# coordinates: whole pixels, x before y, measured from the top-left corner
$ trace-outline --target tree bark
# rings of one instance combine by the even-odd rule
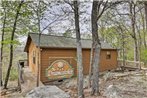
[[[77,68],[78,72],[78,98],[84,98],[83,89],[83,68],[82,55],[82,51],[81,38],[80,34],[79,19],[79,15],[78,4],[77,0],[76,0],[74,2],[73,0],[74,10],[75,26],[76,34],[77,48],[77,62],[78,70]]]
[[[91,48],[90,61],[89,71],[89,75],[88,88],[92,87],[91,86],[91,81],[93,68],[92,66],[93,64],[93,53],[94,47],[93,42]]]
[[[40,69],[40,60],[39,62],[40,58],[40,55],[39,57],[40,53],[40,44],[41,32],[42,34],[40,27],[40,0],[38,2],[37,14],[38,26],[38,34],[39,32],[38,41],[38,54],[37,52],[38,56],[37,60],[38,58],[37,63],[37,76],[36,85],[38,88],[39,84],[39,80],[40,81],[39,77]]]
[[[125,47],[124,49],[125,44],[124,41],[124,37],[123,40],[123,46],[122,44],[123,48],[123,66],[122,71],[124,71],[125,63]]]
[[[91,94],[94,95],[94,94],[99,95],[99,72],[98,68],[99,70],[99,65],[100,51],[100,43],[98,35],[98,27],[97,22],[98,18],[97,20],[98,14],[98,9],[99,11],[98,6],[98,2],[100,1],[93,1],[92,12],[91,17],[92,31],[92,36],[94,48],[93,64],[92,68],[93,67],[92,85],[92,90]]]
[[[140,71],[141,69],[141,34],[139,30],[138,31],[139,35],[138,46],[138,54],[139,66]]]
[[[120,29],[119,27],[121,33],[122,41],[122,45],[123,51],[122,49],[123,62],[122,70],[124,73],[124,67],[126,66],[125,63],[126,62],[125,59],[126,59],[125,56],[125,37],[122,27],[120,25]]]
[[[2,66],[3,62],[2,64],[3,60],[3,44],[4,38],[4,34],[5,30],[4,32],[5,28],[6,20],[6,15],[5,6],[3,6],[4,8],[4,15],[3,24],[2,33],[1,38],[2,36],[1,41],[1,47],[0,54],[1,52],[0,57],[1,57],[0,60],[0,78],[1,84],[0,85],[3,86],[2,73]]]
[[[144,1],[145,14],[145,18],[146,26],[146,31],[147,33],[147,1]],[[144,43],[146,49],[147,47],[146,39],[145,38],[146,34],[145,32],[144,37]]]
[[[16,30],[17,20],[18,19],[20,10],[22,5],[24,1],[21,1],[17,9],[17,10],[14,23],[12,32],[11,37],[10,51],[10,59],[8,68],[5,80],[4,85],[4,89],[8,88],[7,87],[7,84],[8,82],[11,69],[13,60],[13,43],[15,31]]]
[[[137,68],[141,69],[141,49],[142,39],[140,29],[141,29],[139,24],[138,27],[136,23],[136,29],[138,33],[138,55],[139,67]],[[143,32],[144,32],[144,31],[143,30]]]
[[[139,61],[138,60],[138,45],[137,41],[136,30],[135,25],[136,27],[135,23],[136,25],[136,14],[135,10],[136,6],[132,1],[130,4],[130,10],[131,22],[132,30],[132,34],[131,34],[134,41],[134,62],[135,62]],[[138,65],[135,63],[135,67],[136,66]]]

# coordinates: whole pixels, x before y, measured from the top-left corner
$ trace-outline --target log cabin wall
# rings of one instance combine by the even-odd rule
[[[29,52],[28,55],[29,59],[28,57],[29,61],[29,67],[34,74],[36,75],[37,74],[37,70],[38,58],[38,49],[35,44],[31,41],[30,45],[29,46],[29,50],[28,48]]]
[[[105,71],[109,70],[116,69],[118,64],[117,65],[117,60],[118,54],[116,53],[118,53],[116,49],[102,49],[100,55],[100,71]]]
[[[76,62],[76,50],[74,49],[69,49],[71,50],[67,49],[42,49],[41,56],[41,63],[40,76],[41,74],[40,78],[42,82],[47,82],[48,80],[48,78],[47,78],[45,73],[47,72],[45,72],[46,70],[53,61],[59,58],[60,59],[62,59],[68,61],[74,69],[77,69]],[[74,73],[77,73],[77,70],[74,70]]]
[[[68,61],[70,65],[74,68],[74,76],[78,75],[77,74],[77,70],[76,57],[76,49],[67,49],[53,48],[55,49],[51,48],[44,48],[43,50],[42,48],[41,57],[41,63],[40,74],[40,78],[42,82],[46,82],[50,81],[46,76],[46,70],[52,62],[58,59],[62,59]],[[117,50],[115,49],[116,50],[108,49],[102,49],[100,55],[101,55],[100,58],[100,71],[104,71],[114,69],[117,67]],[[84,73],[86,76],[89,72],[90,56],[90,49],[83,49],[83,61],[84,69]]]

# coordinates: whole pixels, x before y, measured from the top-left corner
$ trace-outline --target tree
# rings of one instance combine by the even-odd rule
[[[37,62],[38,60],[37,65],[37,80],[36,84],[37,82],[36,86],[39,86],[39,82],[40,78],[39,80],[40,67],[40,60],[39,62],[40,56],[39,58],[40,52],[40,42],[41,34],[42,33],[41,30],[40,22],[41,24],[40,20],[41,22],[40,18],[41,18],[40,12],[41,14],[40,4],[40,0],[38,2],[36,14],[37,16],[37,20],[38,24],[37,22],[38,27],[38,31],[39,35],[38,42],[39,46],[38,44],[38,58]]]
[[[147,1],[144,1],[144,6],[145,12],[145,16],[146,28],[146,32],[147,30]],[[144,35],[144,43],[145,47],[147,47],[145,37]],[[145,35],[146,35],[146,34],[145,33]]]
[[[10,50],[11,49],[8,49],[9,46],[13,44],[13,52],[15,52],[16,47],[17,49],[21,47],[20,44],[24,44],[19,42],[20,41],[19,37],[21,37],[25,35],[29,32],[36,32],[36,28],[37,26],[33,24],[32,26],[32,19],[29,18],[33,15],[33,11],[29,9],[29,5],[31,2],[32,1],[27,1],[23,3],[20,10],[18,14],[17,20],[17,24],[15,28],[15,32],[14,34],[13,41],[11,40],[11,36],[12,34],[10,33],[14,31],[13,27],[16,20],[15,21],[16,15],[16,11],[18,10],[18,6],[20,2],[21,1],[2,1],[1,4],[2,2],[2,7],[6,9],[5,13],[3,9],[2,18],[3,22],[4,20],[5,19],[5,27],[6,28],[2,27],[2,31],[4,30],[5,37],[4,35],[3,40],[4,41],[1,41],[3,48],[4,49],[6,50],[4,51],[2,51],[3,56],[0,56],[4,58],[3,59],[4,63],[3,64],[5,63],[5,65],[9,63],[10,62],[5,62],[6,61],[10,60],[8,59],[10,55],[8,55],[8,54]],[[12,65],[17,63],[16,62],[15,60],[18,58],[11,59],[13,59],[12,61]],[[18,54],[13,53],[15,57],[17,55],[17,56],[20,54]],[[12,76],[10,71],[10,77]],[[6,14],[6,20],[4,17],[5,17]],[[4,21],[3,23],[4,26]],[[14,68],[15,70],[15,67]]]
[[[91,18],[92,30],[92,43],[94,47],[94,52],[93,61],[92,65],[93,64],[92,66],[93,70],[92,68],[93,73],[92,82],[92,95],[94,95],[96,93],[97,96],[99,93],[99,87],[98,82],[99,84],[99,79],[98,75],[99,77],[98,73],[99,75],[98,71],[99,73],[98,67],[99,61],[100,51],[100,47],[101,47],[99,38],[98,33],[98,27],[97,23],[98,11],[99,10],[98,7],[100,5],[97,5],[101,2],[97,1],[93,1],[92,10]]]
[[[1,55],[0,62],[0,76],[1,74],[0,78],[1,84],[0,82],[1,87],[3,84],[2,75],[2,71],[3,57],[3,45],[4,37],[4,33],[6,21],[6,11],[5,6],[6,6],[4,2],[3,4],[3,14],[4,12],[3,22],[2,33],[1,38],[2,36],[1,40],[1,44],[0,57]]]
[[[138,42],[137,42],[137,35],[136,35],[136,4],[133,1],[130,2],[130,18],[131,18],[132,33],[130,33],[130,34],[134,41],[134,61],[137,62],[140,59],[138,58],[139,57],[139,54],[138,54]],[[135,64],[137,64],[135,63]],[[136,66],[137,66],[137,65]]]
[[[83,69],[82,54],[82,50],[81,39],[80,34],[79,19],[79,15],[78,4],[77,0],[75,0],[74,2],[73,0],[74,11],[75,25],[76,36],[77,50],[77,62],[78,70],[77,68],[78,72],[78,98],[84,98],[83,89]]]
[[[98,95],[100,94],[99,91],[99,63],[100,53],[101,45],[99,37],[98,26],[97,21],[98,23],[100,19],[106,10],[107,10],[113,6],[114,7],[121,2],[108,2],[108,0],[104,1],[93,1],[92,10],[91,17],[92,37],[92,46],[93,48],[91,49],[94,49],[92,54],[94,54],[92,59],[94,59],[90,61],[94,62],[90,64],[92,64],[91,69],[92,67],[92,90],[91,94],[94,95],[94,94]]]
[[[13,44],[12,43],[14,39],[14,36],[17,24],[17,20],[19,16],[20,10],[22,6],[22,5],[24,2],[25,1],[21,1],[18,6],[15,17],[15,22],[14,20],[13,28],[11,36],[11,40],[10,49],[10,59],[8,68],[5,80],[4,85],[4,89],[8,88],[7,87],[7,84],[8,82],[11,69],[12,65],[13,57]]]

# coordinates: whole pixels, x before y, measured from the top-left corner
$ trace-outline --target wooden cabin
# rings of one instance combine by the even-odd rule
[[[44,83],[49,81],[67,78],[78,75],[77,74],[77,66],[76,59],[77,61],[76,48],[76,39],[74,38],[65,37],[61,36],[57,36],[42,34],[40,40],[40,45],[37,43],[39,43],[38,38],[39,40],[39,34],[35,33],[30,33],[28,36],[26,44],[24,51],[27,52],[28,59],[28,63],[29,67],[34,74],[37,74],[37,69],[39,68],[39,73],[40,81],[42,81]],[[105,71],[115,69],[117,68],[117,58],[118,52],[117,54],[117,49],[112,48],[108,43],[101,41],[101,49],[102,47],[100,54],[100,71]],[[82,39],[81,41],[82,45],[84,72],[85,75],[89,73],[90,57],[90,51],[92,42],[88,39]],[[37,47],[40,46],[40,48]]]

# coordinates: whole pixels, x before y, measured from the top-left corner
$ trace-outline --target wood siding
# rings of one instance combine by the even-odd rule
[[[35,44],[31,41],[29,46],[28,49],[29,50],[28,52],[29,66],[31,70],[34,74],[37,74],[38,57],[39,54],[40,70],[40,76],[39,76],[41,81],[43,82],[47,82],[49,81],[47,77],[46,76],[46,70],[52,62],[58,59],[62,59],[68,61],[70,65],[74,68],[74,73],[75,77],[77,74],[77,70],[76,55],[76,49],[68,49],[52,48],[45,48],[41,49],[41,55],[38,50],[38,49]],[[104,71],[113,69],[117,68],[117,51],[115,48],[114,50],[110,49],[102,49],[100,55],[100,71]],[[89,73],[90,56],[90,49],[83,49],[83,59],[84,73],[85,75]],[[110,59],[106,59],[107,53],[108,51],[111,55],[111,57]],[[35,52],[35,57],[36,59],[34,64],[33,62],[33,52]]]
[[[37,70],[38,58],[38,49],[32,41],[29,46],[29,51],[28,55],[29,63],[29,67],[34,74],[37,74]],[[35,54],[34,53],[35,56],[35,63],[33,63],[33,51]]]
[[[104,71],[114,69],[116,69],[118,64],[117,63],[117,59],[118,53],[117,55],[117,50],[113,50],[105,49],[106,50],[101,50],[100,57],[100,71]],[[106,59],[107,52],[110,52],[111,58],[110,59]]]
[[[46,70],[53,61],[57,59],[63,59],[68,61],[74,69],[74,73],[75,77],[77,75],[77,71],[76,56],[76,49],[51,49],[51,48],[49,49],[45,48],[47,49],[42,49],[41,54],[41,65],[40,74],[40,78],[42,82],[46,82],[48,81],[48,77],[47,79],[45,72],[46,74]],[[106,50],[101,50],[100,57],[100,71],[104,71],[114,69],[117,67],[117,51],[115,50],[111,50],[107,49],[107,50],[105,49]],[[83,49],[83,57],[84,73],[85,75],[89,73],[89,69],[90,57],[90,49]],[[109,51],[111,53],[111,57],[110,59],[106,59],[107,51]]]

